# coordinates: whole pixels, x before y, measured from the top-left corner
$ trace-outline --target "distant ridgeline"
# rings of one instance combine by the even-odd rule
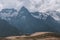
[[[0,11],[0,19],[1,17],[0,22],[0,36],[10,35],[23,34],[30,34],[36,32],[60,32],[60,23],[59,23],[53,19],[50,15],[45,14],[47,13],[35,12],[30,12],[24,7],[22,7],[18,12],[16,9],[12,8],[13,9],[5,8],[7,9],[2,9],[2,11]]]

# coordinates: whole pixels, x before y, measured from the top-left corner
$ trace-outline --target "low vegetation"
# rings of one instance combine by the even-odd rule
[[[0,37],[0,40],[60,40],[60,34],[58,33],[46,32],[39,32],[29,35],[16,36],[4,37]]]

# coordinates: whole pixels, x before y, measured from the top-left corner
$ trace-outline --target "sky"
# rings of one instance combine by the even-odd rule
[[[14,8],[18,10],[21,9],[22,6],[26,7],[30,12],[37,12],[35,11],[46,13],[44,12],[50,11],[54,11],[52,10],[60,12],[60,0],[0,0],[0,10],[1,10],[5,8]],[[57,20],[60,20],[60,16],[59,16],[55,14],[53,14],[55,15],[51,16]],[[49,13],[48,12],[48,14],[49,14]]]
[[[14,8],[19,9],[23,6],[25,6],[29,11],[33,12],[37,11],[41,12],[45,12],[49,10],[55,10],[60,12],[60,0],[0,0],[0,9],[5,8]]]
[[[21,8],[22,4],[22,2],[20,2],[17,0],[0,0],[0,9],[7,8],[13,8],[18,9],[19,5]],[[20,5],[21,5],[21,6],[20,6]]]

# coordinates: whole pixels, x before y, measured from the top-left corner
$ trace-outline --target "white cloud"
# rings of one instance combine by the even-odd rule
[[[3,8],[3,4],[0,3],[0,12]]]
[[[21,7],[23,3],[24,2],[21,2],[17,0],[0,0],[0,4],[1,2],[3,4],[3,8],[14,8],[19,9],[19,7]]]
[[[10,7],[18,9],[22,7],[23,6],[24,6],[30,11],[35,12],[33,11],[45,12],[49,10],[55,10],[60,12],[60,0],[0,0],[1,3],[4,4],[4,8],[7,8],[5,7],[10,8],[12,8]]]
[[[28,7],[29,10],[33,10],[34,11],[36,10],[36,11],[45,12],[49,10],[57,10],[60,9],[60,0],[30,0],[30,3],[27,4],[30,6]],[[33,6],[31,7],[31,6]],[[29,7],[30,7],[30,8]],[[32,8],[33,7],[33,8]],[[31,9],[30,8],[31,8]]]

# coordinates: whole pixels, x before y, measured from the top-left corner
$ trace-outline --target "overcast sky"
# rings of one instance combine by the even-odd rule
[[[24,6],[30,10],[28,11],[34,11],[32,12],[36,11],[45,12],[48,10],[53,10],[60,11],[60,0],[0,0],[0,9],[5,8],[14,8],[18,9],[22,7],[23,6]]]

